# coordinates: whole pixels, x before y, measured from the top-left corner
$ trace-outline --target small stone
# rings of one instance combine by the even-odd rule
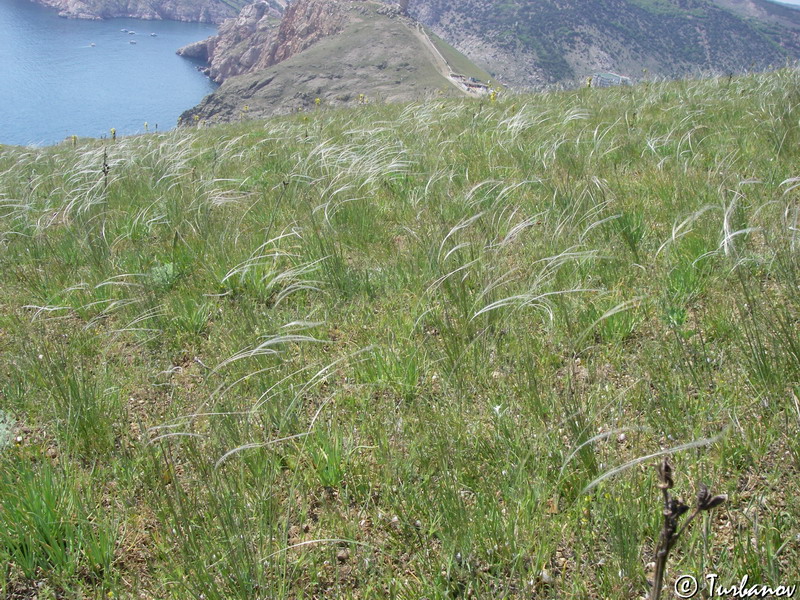
[[[543,583],[547,584],[551,584],[554,583],[554,579],[547,569],[543,569],[541,573],[540,577]]]
[[[296,525],[290,527],[288,532],[287,539],[289,545],[293,546],[300,543],[300,528]]]
[[[627,441],[627,437],[625,433],[620,433],[618,437],[617,436],[617,440],[619,443],[623,443]]]
[[[349,552],[347,549],[343,549],[338,552],[336,556],[337,560],[341,563],[347,562],[349,558]]]

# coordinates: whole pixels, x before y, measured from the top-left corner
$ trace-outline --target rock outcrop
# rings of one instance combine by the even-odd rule
[[[206,61],[208,65],[205,71],[213,81],[221,82],[233,76],[262,70],[281,62],[301,52],[323,38],[340,32],[349,19],[344,4],[334,0],[298,0],[286,7],[273,0],[260,0],[252,4],[245,6],[237,17],[225,21],[221,26],[218,34],[206,40],[189,45],[179,49],[177,54]]]

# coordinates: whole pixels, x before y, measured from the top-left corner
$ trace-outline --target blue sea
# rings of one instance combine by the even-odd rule
[[[205,38],[217,32],[215,26],[204,24],[126,19],[99,21],[65,19],[58,16],[56,11],[39,6],[27,0],[0,0],[0,144],[43,145],[57,143],[72,135],[95,137],[107,136],[113,127],[119,136],[145,132],[145,122],[149,131],[175,128],[179,115],[215,89],[216,85],[199,72],[196,62],[175,55],[176,48]],[[136,32],[131,35],[122,29]]]

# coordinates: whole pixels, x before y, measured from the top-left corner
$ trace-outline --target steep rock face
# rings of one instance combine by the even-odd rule
[[[786,59],[800,57],[799,12],[760,0],[572,0],[411,0],[407,11],[477,63],[512,85],[536,87],[557,82],[578,83],[597,70],[614,70],[637,77],[645,68],[651,74],[678,76],[702,71],[733,72],[783,63]]]
[[[339,33],[348,21],[348,17],[343,3],[333,0],[297,0],[288,7],[280,24],[275,43],[270,49],[262,63],[256,65],[256,69],[273,65],[285,60],[309,47],[322,38]]]
[[[220,27],[218,34],[205,40],[188,45],[178,50],[179,55],[202,60],[209,64],[205,71],[213,81],[221,82],[230,77],[249,71],[259,62],[266,48],[270,48],[275,40],[280,17],[285,7],[274,1],[270,2],[262,0],[244,7],[237,17],[225,20]]]
[[[221,23],[224,19],[234,16],[241,7],[245,4],[245,0],[51,0],[33,0],[34,2],[57,9],[61,16],[72,18],[101,19],[120,17],[128,17],[152,20],[172,20],[213,23]]]
[[[221,25],[218,35],[180,49],[179,54],[208,61],[206,72],[214,81],[221,82],[233,76],[258,71],[283,61],[304,50],[323,38],[340,32],[349,19],[344,4],[334,0],[297,0],[288,6],[275,0],[260,0],[252,4],[245,6],[236,18],[227,20]]]

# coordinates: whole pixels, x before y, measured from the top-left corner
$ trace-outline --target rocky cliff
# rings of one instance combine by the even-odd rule
[[[227,18],[234,17],[245,4],[247,0],[31,0],[37,3],[57,9],[61,16],[72,18],[101,19],[120,17],[127,17],[154,20],[172,20],[213,23],[219,23]]]
[[[218,34],[204,41],[191,44],[178,50],[178,54],[207,61],[208,65],[206,72],[214,81],[221,82],[233,76],[262,70],[285,60],[304,50],[323,38],[340,32],[348,20],[348,5],[332,0],[298,0],[288,6],[275,0],[260,0],[243,8],[238,17],[224,21]]]

